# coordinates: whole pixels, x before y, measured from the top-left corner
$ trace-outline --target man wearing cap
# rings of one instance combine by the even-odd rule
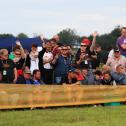
[[[16,83],[19,84],[33,84],[33,80],[31,78],[31,73],[30,69],[25,69],[22,76],[19,76]]]
[[[110,58],[109,57],[106,63],[106,65],[110,66],[110,70],[115,72],[116,71],[116,67],[119,65],[121,65],[125,67],[126,67],[126,58],[120,54],[119,48],[117,47],[115,47],[114,50],[114,56]]]
[[[97,32],[94,32],[93,34],[93,38],[91,46],[90,45],[91,42],[90,41],[88,38],[84,38],[81,43],[80,49],[78,51],[76,55],[76,63],[78,68],[91,68],[90,55],[91,51],[92,53],[95,45],[96,39],[97,34],[98,36]]]
[[[126,58],[126,27],[123,27],[121,30],[121,35],[117,40],[117,44],[119,48],[121,55],[125,56]]]

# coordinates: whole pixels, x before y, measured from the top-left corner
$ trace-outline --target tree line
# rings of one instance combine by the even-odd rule
[[[121,26],[116,26],[110,33],[99,35],[97,38],[97,42],[104,50],[108,50],[114,46],[116,45],[116,41],[119,36],[121,35],[120,32]],[[60,43],[71,44],[69,45],[74,44],[80,44],[82,40],[85,36],[79,36],[76,31],[77,30],[73,29],[67,28],[68,29],[64,29],[58,33],[58,34],[60,38]],[[16,36],[15,36],[12,34],[0,34],[0,38],[3,37],[11,37],[24,38],[28,38],[28,34],[27,36],[25,33],[21,33],[19,34]],[[92,40],[92,35],[86,36],[86,37],[90,39],[88,40]]]

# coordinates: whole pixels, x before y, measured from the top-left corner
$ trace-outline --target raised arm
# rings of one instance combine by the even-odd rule
[[[97,34],[99,33],[95,32],[92,34],[93,38],[92,43],[90,47],[90,51],[93,52],[94,50],[94,49],[96,42],[96,37],[99,35]]]
[[[20,42],[21,41],[16,41],[16,45],[18,45],[19,46],[21,51],[21,55],[23,59],[26,58],[26,55],[22,46]]]

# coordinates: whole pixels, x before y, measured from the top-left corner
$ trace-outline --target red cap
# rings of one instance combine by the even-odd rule
[[[84,43],[86,45],[90,45],[90,40],[86,38],[85,37],[82,41],[82,43]]]

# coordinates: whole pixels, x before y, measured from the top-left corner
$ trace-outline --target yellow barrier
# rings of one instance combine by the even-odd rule
[[[104,103],[111,102],[126,101],[126,86],[94,86],[72,85],[42,85],[38,86],[32,85],[6,84],[0,84],[0,109],[5,109],[20,108],[39,107],[61,106],[78,105],[89,104]]]

